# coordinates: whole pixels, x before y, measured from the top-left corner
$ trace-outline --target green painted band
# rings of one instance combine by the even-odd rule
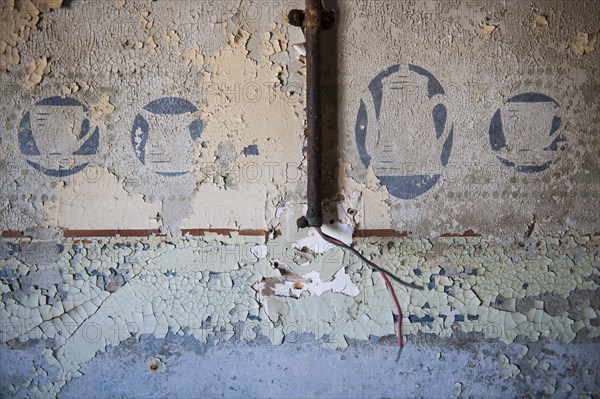
[[[307,217],[308,226],[315,227],[321,227],[323,223],[321,217]]]

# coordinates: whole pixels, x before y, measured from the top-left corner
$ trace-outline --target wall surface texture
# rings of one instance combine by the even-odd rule
[[[355,256],[322,240],[315,231],[296,227],[306,208],[305,53],[303,32],[285,21],[288,10],[305,7],[301,0],[1,0],[0,41],[0,397],[246,397],[250,396],[351,397],[489,397],[525,396],[594,397],[600,395],[600,64],[597,37],[600,32],[600,4],[595,1],[329,0],[324,4],[337,12],[335,28],[322,33],[323,157],[324,231],[357,248],[364,256],[423,290],[396,285],[407,348],[396,363],[396,310],[382,279]]]

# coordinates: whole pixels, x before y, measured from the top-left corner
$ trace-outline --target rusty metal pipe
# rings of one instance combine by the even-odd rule
[[[302,26],[305,36],[306,64],[306,111],[307,123],[305,132],[307,140],[307,197],[308,207],[306,217],[308,226],[321,227],[322,223],[321,170],[321,108],[320,87],[321,83],[320,76],[320,31],[331,27],[333,23],[333,12],[324,10],[321,0],[305,0],[305,10],[291,10],[287,17],[291,25]]]
[[[319,0],[306,0],[306,7],[304,25],[306,56],[306,110],[307,124],[306,128],[307,146],[307,176],[308,182],[307,197],[308,207],[306,216],[309,226],[322,226],[321,171],[321,110],[320,87],[320,30],[321,12],[316,5]]]

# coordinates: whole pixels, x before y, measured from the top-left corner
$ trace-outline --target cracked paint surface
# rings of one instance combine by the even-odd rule
[[[394,334],[393,308],[382,279],[352,257],[335,248],[316,255],[308,264],[295,256],[298,251],[281,239],[268,240],[212,235],[204,238],[91,240],[85,243],[64,239],[59,246],[52,241],[2,240],[1,308],[1,342],[14,346],[26,345],[28,341],[44,343],[44,360],[35,363],[25,385],[15,388],[34,396],[56,394],[66,382],[81,375],[80,368],[99,353],[132,337],[151,335],[160,340],[170,334],[192,337],[202,343],[267,338],[275,345],[282,344],[290,334],[309,333],[331,348],[346,348],[349,340],[362,340]],[[440,238],[432,240],[402,238],[361,240],[356,245],[366,256],[385,265],[398,276],[426,287],[423,291],[397,287],[404,314],[404,335],[410,336],[425,333],[449,338],[464,333],[481,333],[485,338],[510,343],[523,341],[524,345],[546,338],[568,344],[577,339],[592,340],[600,335],[598,292],[600,278],[599,237],[565,235],[559,239],[550,237],[515,244],[490,241],[479,238]],[[498,361],[514,378],[521,370],[501,354]],[[252,251],[257,244],[268,246],[267,254],[259,260]],[[54,255],[50,262],[32,263],[32,251],[42,260]],[[48,376],[44,384],[34,383],[41,374]]]
[[[305,57],[302,30],[288,25],[283,18],[290,4],[234,0],[213,8],[208,3],[128,2],[97,3],[74,2],[67,8],[57,8],[59,2],[20,2],[18,7],[7,2],[2,43],[7,71],[0,76],[5,93],[0,103],[3,114],[1,151],[3,202],[2,229],[21,230],[39,225],[72,229],[156,229],[176,237],[186,228],[268,229],[284,222],[280,216],[283,210],[305,203],[306,169],[303,134]],[[598,52],[594,51],[598,26],[584,18],[597,5],[582,1],[574,8],[552,0],[532,9],[515,1],[501,4],[415,2],[407,5],[380,1],[337,4],[340,17],[334,32],[324,32],[325,51],[338,51],[338,63],[325,59],[323,77],[325,164],[324,191],[328,200],[344,198],[355,211],[351,224],[357,229],[393,229],[430,237],[472,230],[480,234],[508,238],[527,228],[534,216],[540,235],[556,235],[571,227],[579,234],[595,233],[598,225],[598,152],[596,106]],[[81,103],[91,131],[98,128],[97,145],[63,153],[51,143],[65,140],[57,124],[44,126],[44,118],[28,119],[23,115],[59,115],[56,108],[41,108],[38,103],[60,95]],[[188,111],[181,105],[150,110],[152,104],[168,99],[191,104]],[[393,86],[399,71],[407,71],[406,88]],[[62,30],[78,31],[77,40],[67,41],[57,33]],[[30,147],[44,134],[48,143],[34,150]],[[31,140],[23,142],[20,136],[31,123]],[[89,213],[90,204],[116,210]],[[83,129],[72,145],[82,145],[87,129]],[[567,198],[577,198],[577,206],[565,206]],[[375,42],[385,43],[391,51],[381,51]],[[421,90],[422,84],[429,84],[429,99]],[[431,130],[433,135],[406,133]],[[361,145],[360,131],[368,135]]]
[[[311,231],[298,231],[296,221],[306,209],[305,52],[303,32],[284,21],[289,8],[303,8],[303,1],[224,0],[219,2],[122,0],[107,2],[74,0],[64,7],[56,0],[2,1],[0,40],[0,226],[4,234],[0,242],[0,354],[14,360],[14,369],[2,370],[1,395],[48,397],[83,383],[102,354],[150,340],[165,342],[174,336],[192,346],[262,342],[284,348],[294,337],[307,335],[326,348],[343,349],[395,334],[395,313],[383,280],[350,255],[331,248]],[[513,386],[500,394],[594,395],[598,390],[595,368],[578,369],[579,379],[562,380],[561,367],[575,367],[582,354],[563,362],[546,354],[546,345],[562,353],[581,346],[596,348],[599,334],[599,152],[597,20],[598,2],[547,1],[534,5],[516,1],[399,2],[380,0],[336,2],[337,25],[323,35],[323,104],[325,229],[400,277],[425,287],[422,291],[396,287],[404,315],[403,332],[412,343],[432,337],[455,344],[467,335],[485,341],[483,358],[494,377]],[[264,230],[264,236],[206,234],[202,238],[183,234],[182,229]],[[163,356],[143,358],[144,365],[159,379],[178,369]],[[93,238],[94,230],[155,231],[161,235],[144,238]],[[473,380],[445,380],[447,397],[473,394]],[[402,231],[406,237],[352,237],[365,230],[381,235]],[[425,342],[424,346],[440,362],[450,355]],[[84,239],[65,238],[67,231],[88,231]],[[440,393],[424,386],[421,397]]]

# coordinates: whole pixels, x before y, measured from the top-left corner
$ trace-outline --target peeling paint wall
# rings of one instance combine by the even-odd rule
[[[214,236],[202,238],[130,240],[126,239],[46,241],[5,240],[2,245],[2,327],[2,357],[11,357],[11,351],[24,351],[33,343],[39,356],[24,376],[12,371],[15,366],[4,365],[7,375],[17,374],[19,380],[4,380],[3,390],[6,395],[55,395],[71,379],[82,375],[80,369],[100,353],[128,340],[151,336],[160,339],[177,336],[194,338],[198,345],[231,341],[241,344],[263,338],[274,345],[297,342],[297,334],[307,334],[330,348],[347,348],[349,344],[394,334],[393,307],[383,282],[353,256],[344,255],[339,249],[327,251],[306,262],[302,249],[293,249],[282,239],[269,240],[265,253],[257,253],[263,239]],[[453,340],[466,334],[474,334],[468,341],[486,340],[510,345],[504,349],[496,348],[490,361],[506,370],[499,378],[528,378],[532,370],[555,370],[546,374],[547,384],[564,372],[562,358],[526,356],[530,348],[554,342],[574,349],[587,342],[596,342],[600,333],[598,291],[600,258],[598,238],[566,235],[560,239],[548,238],[515,243],[492,242],[477,238],[444,238],[421,240],[403,238],[358,240],[357,247],[404,278],[427,286],[424,291],[398,288],[401,304],[405,312],[403,331],[410,345],[423,334],[450,338],[428,362],[440,359],[446,351],[455,350]],[[596,392],[598,387],[573,384],[579,394]],[[565,384],[585,370],[564,374]],[[505,353],[511,354],[516,344],[519,350],[511,362]],[[458,381],[471,390],[471,380]],[[387,345],[388,356],[395,351]],[[597,379],[594,369],[590,378]]]
[[[397,287],[407,348],[399,363],[394,363],[395,309],[382,279],[354,256],[328,244],[311,230],[298,230],[296,222],[306,209],[305,74],[304,35],[284,19],[290,8],[303,8],[303,1],[83,1],[18,0],[2,2],[0,49],[0,186],[0,295],[0,394],[7,397],[88,396],[94,369],[110,375],[117,359],[139,365],[130,378],[159,382],[185,372],[188,352],[200,353],[203,360],[228,359],[231,348],[252,356],[288,355],[296,347],[309,358],[327,357],[336,368],[312,373],[332,375],[327,389],[302,391],[313,396],[417,396],[548,395],[584,397],[598,395],[600,244],[600,166],[597,35],[600,6],[592,1],[489,2],[485,1],[342,1],[326,3],[337,11],[335,29],[323,33],[323,84],[325,231],[354,246],[368,258],[424,290]],[[201,386],[184,385],[153,391],[162,395],[285,396],[283,392],[228,365],[236,383],[203,381]],[[397,387],[397,373],[371,376],[382,383],[368,388],[341,379],[353,366],[332,349],[361,357],[361,365],[389,370],[420,364],[412,373],[453,376],[437,381],[428,377],[409,386]],[[477,359],[478,373],[455,372],[462,359]],[[263,367],[283,380],[285,362]],[[127,392],[131,381],[122,378],[114,393]]]

